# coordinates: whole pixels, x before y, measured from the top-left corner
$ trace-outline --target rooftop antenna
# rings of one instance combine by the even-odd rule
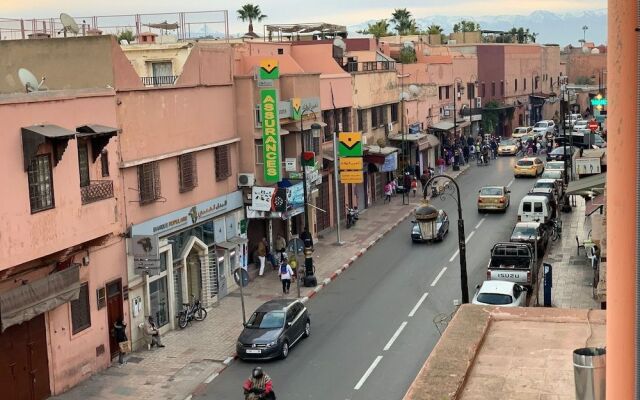
[[[67,32],[71,32],[75,34],[76,35],[76,37],[79,32],[79,27],[73,18],[69,15],[65,13],[61,13],[60,16],[60,20],[63,26],[62,32],[64,32],[64,37],[66,38],[67,36]]]
[[[18,71],[18,76],[22,84],[25,88],[27,93],[37,91],[44,89],[43,84],[46,78],[44,75],[38,84],[38,80],[32,72],[25,68],[20,68]]]

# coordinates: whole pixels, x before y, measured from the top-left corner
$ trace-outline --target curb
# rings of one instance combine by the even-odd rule
[[[378,235],[364,247],[357,251],[358,252],[345,263],[328,277],[323,280],[319,285],[314,288],[309,290],[306,295],[300,298],[301,302],[305,303],[313,297],[345,271],[359,258],[377,243],[390,232],[406,220],[414,212],[414,208],[411,208],[396,222]],[[218,371],[209,376],[203,383],[208,385],[217,377],[226,369],[238,358],[237,354],[234,354],[223,361],[224,366]],[[455,179],[467,171],[470,167],[467,167],[456,175],[450,178]],[[186,400],[191,400],[197,393],[193,393],[184,398]]]

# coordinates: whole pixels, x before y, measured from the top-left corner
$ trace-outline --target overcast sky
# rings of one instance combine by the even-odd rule
[[[0,17],[17,18],[44,17],[57,17],[62,11],[75,16],[86,16],[124,14],[140,14],[164,12],[221,10],[229,10],[230,33],[238,33],[246,31],[246,25],[237,19],[236,11],[241,5],[251,2],[260,6],[264,14],[268,16],[266,23],[323,22],[350,25],[373,19],[388,18],[394,8],[408,8],[416,18],[438,15],[456,16],[461,15],[483,15],[528,14],[537,10],[543,10],[562,13],[594,9],[602,9],[607,7],[607,0],[446,0],[406,0],[397,2],[386,0],[326,0],[316,1],[294,0],[249,1],[243,0],[183,0],[179,1],[159,0],[114,0],[106,1],[84,0],[38,0],[30,2],[23,0],[0,0]],[[256,31],[262,32],[261,25],[257,24]]]

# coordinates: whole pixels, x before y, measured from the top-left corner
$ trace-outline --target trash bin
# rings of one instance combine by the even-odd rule
[[[587,347],[574,350],[573,355],[576,400],[605,400],[606,392],[605,375],[606,377],[606,348]]]

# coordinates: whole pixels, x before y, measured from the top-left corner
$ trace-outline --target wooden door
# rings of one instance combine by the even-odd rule
[[[0,387],[4,393],[2,397],[11,400],[42,400],[50,396],[49,375],[45,324],[44,315],[42,314],[31,320],[9,328],[0,335]]]
[[[107,299],[107,306],[109,333],[109,347],[110,355],[112,359],[118,355],[119,351],[119,346],[113,332],[114,325],[118,318],[123,317],[122,283],[120,278],[118,280],[111,282],[106,285]]]
[[[316,209],[316,214],[317,232],[320,232],[326,229],[330,226],[330,219],[329,215],[330,209],[329,196],[329,186],[328,177],[324,175],[322,182],[319,186],[319,194],[317,198],[317,202],[316,206],[320,209]]]

